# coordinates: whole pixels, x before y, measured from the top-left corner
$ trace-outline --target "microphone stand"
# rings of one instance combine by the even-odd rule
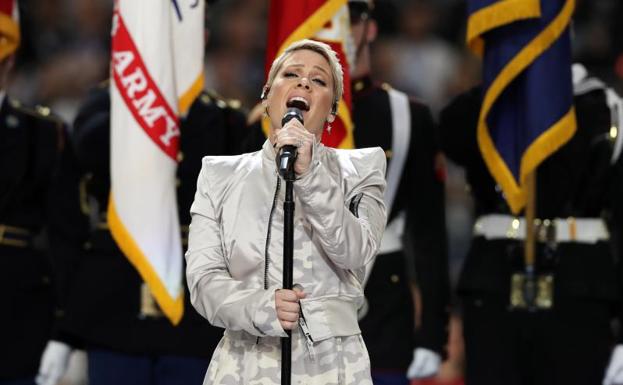
[[[293,286],[293,246],[294,224],[294,215],[295,205],[293,197],[293,183],[295,179],[294,165],[297,155],[297,148],[292,145],[286,145],[281,149],[281,153],[277,159],[277,168],[286,183],[284,206],[284,219],[283,281],[283,289],[291,290]],[[281,378],[281,385],[291,385],[291,369],[292,361],[291,357],[292,343],[292,330],[286,330],[287,336],[281,338],[282,355]],[[281,122],[283,128],[291,119],[296,119],[303,125],[303,115],[299,108],[293,107],[288,109]]]
[[[286,183],[284,206],[284,232],[283,269],[283,288],[292,290],[293,285],[293,246],[294,224],[294,215],[295,205],[293,197],[293,183],[295,179],[293,160],[290,167],[282,174]],[[281,337],[282,356],[281,379],[281,385],[291,385],[291,367],[292,361],[291,357],[292,341],[291,336],[292,330],[287,330],[288,337]]]

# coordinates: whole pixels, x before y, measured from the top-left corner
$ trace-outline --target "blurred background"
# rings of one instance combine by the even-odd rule
[[[79,105],[89,89],[108,77],[110,44],[109,40],[113,0],[21,0],[19,4],[23,42],[18,54],[16,69],[10,79],[9,93],[26,103],[47,105],[68,122],[73,121]],[[377,0],[375,12],[380,26],[380,36],[373,46],[373,77],[405,91],[429,104],[435,114],[454,96],[479,83],[480,61],[468,51],[465,45],[466,5],[464,0]],[[240,100],[243,109],[250,110],[258,101],[264,78],[264,56],[267,21],[268,0],[219,0],[209,5],[207,22],[206,73],[206,87],[214,89],[226,98]],[[574,60],[584,63],[592,73],[623,93],[623,0],[578,0],[573,26]],[[461,170],[449,163],[447,186],[447,223],[450,236],[450,260],[451,278],[455,281],[471,235],[471,203]]]
[[[22,43],[8,89],[8,93],[27,104],[41,104],[49,106],[67,122],[73,122],[78,107],[90,88],[109,77],[110,34],[113,0],[20,0],[20,18],[22,30]],[[373,77],[417,97],[429,105],[436,114],[456,95],[479,83],[480,61],[467,50],[465,43],[466,5],[464,0],[376,0],[375,15],[380,27],[380,36],[373,45]],[[267,24],[268,0],[219,0],[209,5],[205,70],[207,87],[215,90],[226,98],[239,100],[244,110],[249,111],[259,100],[259,95],[264,79],[264,64]],[[596,76],[623,94],[623,0],[578,0],[572,29],[573,35],[574,60],[581,62]],[[449,163],[446,190],[451,280],[455,283],[471,236],[472,206],[462,170]]]

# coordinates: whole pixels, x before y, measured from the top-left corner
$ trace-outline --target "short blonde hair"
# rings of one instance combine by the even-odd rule
[[[303,39],[293,43],[285,49],[283,53],[276,58],[273,62],[270,69],[265,87],[270,89],[276,76],[286,59],[294,52],[301,50],[309,50],[317,53],[321,55],[326,59],[330,66],[333,80],[334,102],[334,110],[337,110],[337,104],[342,97],[343,91],[343,70],[336,53],[328,44],[308,39]]]

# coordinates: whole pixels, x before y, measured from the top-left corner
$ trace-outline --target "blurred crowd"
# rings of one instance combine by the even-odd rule
[[[69,121],[74,117],[78,103],[92,86],[107,77],[108,67],[110,25],[113,0],[22,0],[20,6],[23,40],[10,89],[13,95],[27,103],[40,103],[49,105]],[[381,0],[376,2],[376,12],[380,28],[380,38],[374,43],[373,75],[423,100],[437,113],[454,96],[479,82],[479,62],[465,47],[466,12],[464,0]],[[210,5],[208,43],[206,54],[207,87],[217,89],[224,97],[240,100],[245,108],[251,109],[258,100],[257,92],[264,82],[264,56],[268,0],[222,0]],[[583,62],[589,70],[619,91],[623,90],[623,25],[616,22],[623,17],[623,4],[616,0],[579,0],[573,26],[574,52],[576,60]]]

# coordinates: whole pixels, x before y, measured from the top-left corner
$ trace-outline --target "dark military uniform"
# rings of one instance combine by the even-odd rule
[[[535,245],[537,274],[550,273],[554,276],[553,309],[532,311],[509,310],[511,273],[523,270],[523,236],[516,236],[515,227],[496,229],[484,227],[482,219],[496,215],[511,215],[510,210],[484,163],[477,145],[476,128],[480,105],[481,89],[475,89],[455,99],[441,114],[441,126],[443,149],[452,160],[465,168],[478,219],[473,240],[465,261],[458,288],[464,307],[464,331],[467,365],[466,379],[468,384],[597,384],[602,382],[612,342],[610,320],[620,299],[620,253],[613,253],[612,245],[599,230],[600,217],[613,226],[622,217],[623,165],[620,158],[614,164],[612,155],[617,133],[611,130],[611,117],[603,88],[579,92],[576,84],[575,103],[578,127],[575,136],[537,169],[536,217],[544,224],[546,218],[557,224],[557,228],[549,228]],[[499,231],[508,231],[508,236],[490,236]],[[588,240],[592,232],[602,235],[595,240]],[[583,230],[582,223],[593,222]],[[619,230],[611,226],[610,235]]]
[[[31,110],[22,106],[16,101],[4,96],[0,109],[0,288],[3,309],[0,323],[0,381],[21,378],[34,378],[38,370],[40,358],[47,341],[52,337],[56,302],[56,297],[52,279],[54,267],[61,266],[77,252],[81,242],[79,233],[66,226],[67,209],[78,197],[78,185],[71,148],[67,142],[65,126],[58,118],[51,116],[48,108],[40,107]],[[56,286],[62,292],[63,286]]]
[[[447,337],[449,290],[447,260],[444,201],[443,169],[437,144],[435,127],[428,107],[410,99],[410,135],[404,167],[400,173],[398,186],[392,207],[388,209],[388,229],[402,212],[405,217],[405,226],[402,235],[403,250],[378,255],[365,289],[365,294],[369,307],[367,314],[360,322],[363,337],[370,354],[372,370],[396,370],[404,374],[413,357],[413,350],[416,346],[435,351],[442,356]],[[381,146],[387,154],[388,179],[395,153],[392,147],[392,116],[387,86],[376,86],[368,76],[353,82],[353,93],[354,139],[357,148],[376,146]],[[414,336],[414,313],[412,294],[410,287],[414,280],[422,295],[421,324]]]
[[[68,301],[68,310],[63,329],[81,339],[89,353],[90,377],[102,382],[111,373],[106,366],[94,366],[91,357],[112,359],[109,353],[137,357],[150,356],[155,361],[161,355],[195,357],[196,377],[189,376],[186,380],[201,383],[213,351],[224,332],[212,326],[196,312],[190,303],[188,292],[184,294],[185,302],[184,315],[177,328],[162,314],[139,274],[113,241],[106,222],[106,214],[110,184],[109,166],[110,138],[109,122],[110,108],[108,85],[104,83],[90,94],[75,120],[73,137],[82,172],[81,204],[83,213],[90,217],[91,229],[89,240],[84,245],[84,254],[71,281],[75,289]],[[177,196],[180,222],[184,247],[187,241],[190,206],[193,200],[202,157],[206,155],[224,155],[237,153],[246,118],[235,106],[214,94],[204,92],[193,103],[186,117],[181,120],[181,128]],[[127,381],[132,382],[132,377],[128,374]]]

